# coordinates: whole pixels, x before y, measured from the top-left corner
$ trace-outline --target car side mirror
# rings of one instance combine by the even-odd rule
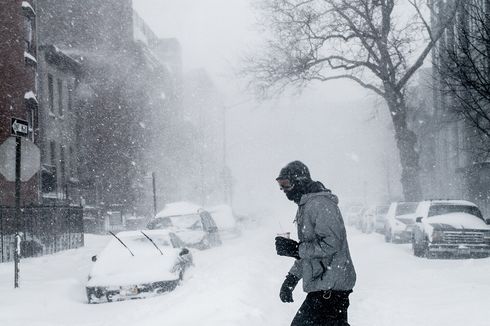
[[[91,257],[92,262],[96,262],[97,260],[97,256],[95,255]]]
[[[488,219],[485,219],[486,224],[489,225],[490,225],[490,218],[486,218]]]
[[[185,255],[189,253],[189,250],[187,248],[183,248],[179,254],[179,256],[181,256]]]
[[[422,217],[417,217],[416,219],[416,223],[421,223],[422,221]]]

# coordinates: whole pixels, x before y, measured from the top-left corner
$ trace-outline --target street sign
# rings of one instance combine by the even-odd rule
[[[40,170],[40,150],[36,145],[27,139],[21,137],[21,173],[20,178],[23,182],[27,181]],[[11,182],[15,181],[16,146],[16,137],[10,137],[0,145],[0,173],[4,176],[7,181]]]
[[[11,118],[11,135],[16,136],[20,136],[27,137],[28,135],[28,123],[27,121],[16,118]]]

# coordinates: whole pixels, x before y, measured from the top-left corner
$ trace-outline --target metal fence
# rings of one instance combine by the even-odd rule
[[[83,211],[82,207],[65,206],[32,206],[22,207],[19,221],[16,221],[15,214],[15,208],[11,207],[4,207],[0,206],[0,262],[5,262],[13,260],[14,256],[15,233],[18,226],[21,237],[21,257],[28,257],[39,256],[53,253],[64,250],[78,248],[84,245],[83,218]]]

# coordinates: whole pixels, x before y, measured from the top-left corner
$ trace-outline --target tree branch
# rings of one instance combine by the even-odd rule
[[[460,5],[460,0],[455,0],[454,5],[448,19],[443,23],[437,32],[431,40],[426,46],[413,65],[408,69],[404,75],[396,84],[396,89],[399,90],[403,88],[411,77],[417,70],[417,69],[421,67],[425,59],[432,49],[437,41],[438,41],[445,31],[448,26],[453,23],[454,18],[458,9]]]

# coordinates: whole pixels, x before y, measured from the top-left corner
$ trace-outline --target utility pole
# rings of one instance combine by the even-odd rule
[[[224,104],[222,107],[223,117],[222,116],[223,122],[222,124],[223,128],[223,164],[222,174],[223,182],[223,186],[224,202],[229,205],[229,199],[228,201],[229,196],[228,191],[229,191],[228,187],[227,172],[227,159],[226,155],[227,149],[227,120],[226,122],[227,117],[226,112],[227,108]]]
[[[156,188],[156,181],[155,172],[152,172],[152,178],[153,196],[153,204],[154,218],[157,214],[157,205]]]

